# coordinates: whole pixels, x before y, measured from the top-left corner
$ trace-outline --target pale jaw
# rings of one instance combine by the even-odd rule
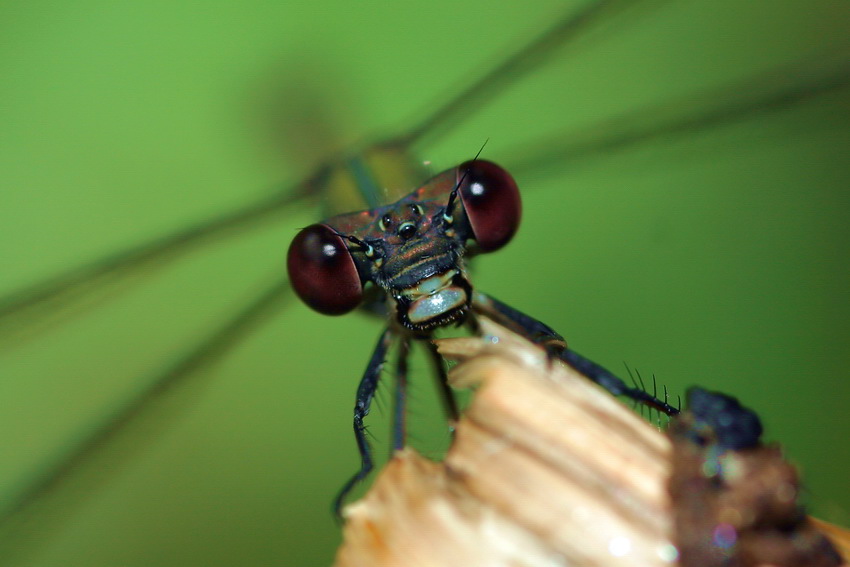
[[[407,313],[408,320],[415,325],[426,323],[431,320],[455,309],[462,308],[468,301],[466,290],[451,283],[459,271],[452,269],[440,274],[435,275],[418,282],[416,286],[402,290],[401,295],[411,300]]]

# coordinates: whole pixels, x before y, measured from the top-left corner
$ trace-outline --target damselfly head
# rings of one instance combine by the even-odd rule
[[[287,260],[289,276],[297,295],[310,307],[322,313],[336,315],[351,311],[362,302],[364,286],[370,281],[385,292],[395,307],[398,323],[411,330],[421,332],[465,318],[472,298],[472,287],[467,278],[462,258],[470,253],[495,251],[508,243],[518,228],[521,215],[521,200],[516,183],[508,172],[491,162],[473,160],[441,173],[396,202],[377,208],[336,216],[301,230],[291,244]]]

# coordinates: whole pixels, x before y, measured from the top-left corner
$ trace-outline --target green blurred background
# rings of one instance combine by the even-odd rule
[[[291,186],[333,147],[403,129],[580,3],[539,0],[496,7],[490,2],[250,2],[5,2],[0,5],[0,293],[7,293],[60,271]],[[577,350],[618,371],[625,362],[680,394],[692,383],[735,394],[762,415],[770,439],[780,441],[803,471],[812,512],[850,525],[848,384],[850,109],[846,88],[791,107],[726,125],[516,170],[525,197],[524,224],[511,247],[476,262],[475,285],[556,327]],[[350,425],[355,388],[381,326],[363,315],[323,318],[289,298],[222,357],[198,371],[29,508],[0,527],[0,565],[327,565],[340,535],[329,513],[330,500],[358,463]],[[107,280],[78,300],[4,322],[0,332],[0,509],[8,509],[27,486],[86,435],[282,273],[285,250],[296,229],[316,219],[315,209],[302,207],[284,220],[221,240],[135,274]],[[581,128],[635,108],[657,104],[815,54],[849,53],[850,3],[837,1],[714,1],[651,2],[565,51],[463,119],[444,137],[417,150],[439,170],[471,157],[488,138],[485,156],[511,168],[535,139]],[[413,443],[425,453],[438,456],[448,442],[423,360],[413,362]],[[370,417],[378,454],[387,454],[388,390]]]

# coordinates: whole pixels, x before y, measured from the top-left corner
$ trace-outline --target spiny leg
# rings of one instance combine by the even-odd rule
[[[395,373],[395,403],[392,430],[393,439],[392,450],[394,452],[403,448],[406,444],[406,409],[408,377],[408,359],[410,351],[410,338],[406,336],[402,338],[397,357]]]
[[[363,420],[368,415],[371,403],[377,388],[382,368],[389,348],[395,336],[389,327],[382,334],[377,344],[358,387],[354,409],[353,428],[361,460],[360,468],[343,486],[333,503],[332,511],[336,517],[341,519],[341,508],[348,493],[361,481],[367,476],[373,467],[371,451],[367,438]]]
[[[669,415],[679,414],[679,410],[638,387],[630,387],[621,379],[603,367],[568,348],[563,338],[551,328],[539,321],[485,294],[478,292],[475,297],[474,308],[479,312],[489,316],[503,323],[544,347],[551,356],[556,357],[565,362],[577,371],[601,386],[615,396],[626,396],[651,408]]]
[[[679,413],[678,409],[640,388],[628,386],[625,382],[600,365],[567,348],[561,353],[560,358],[576,370],[600,385],[614,395],[624,395],[651,408],[669,415],[674,415]]]
[[[458,421],[459,417],[459,411],[454,392],[448,382],[448,378],[445,366],[444,360],[437,350],[436,346],[430,341],[423,341],[431,359],[434,370],[438,380],[437,385],[447,418],[452,425]]]

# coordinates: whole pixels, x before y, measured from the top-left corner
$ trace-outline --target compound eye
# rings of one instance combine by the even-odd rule
[[[331,315],[339,315],[351,311],[362,301],[363,287],[354,260],[349,252],[345,241],[326,225],[314,224],[303,229],[296,235],[288,250],[287,263],[288,275],[294,289],[303,302],[320,313]]]
[[[476,242],[482,251],[487,252],[497,250],[509,242],[518,228],[521,216],[521,200],[518,188],[513,178],[506,170],[491,162],[480,160],[464,162],[458,168],[458,176],[466,174],[460,190],[460,196]]]

